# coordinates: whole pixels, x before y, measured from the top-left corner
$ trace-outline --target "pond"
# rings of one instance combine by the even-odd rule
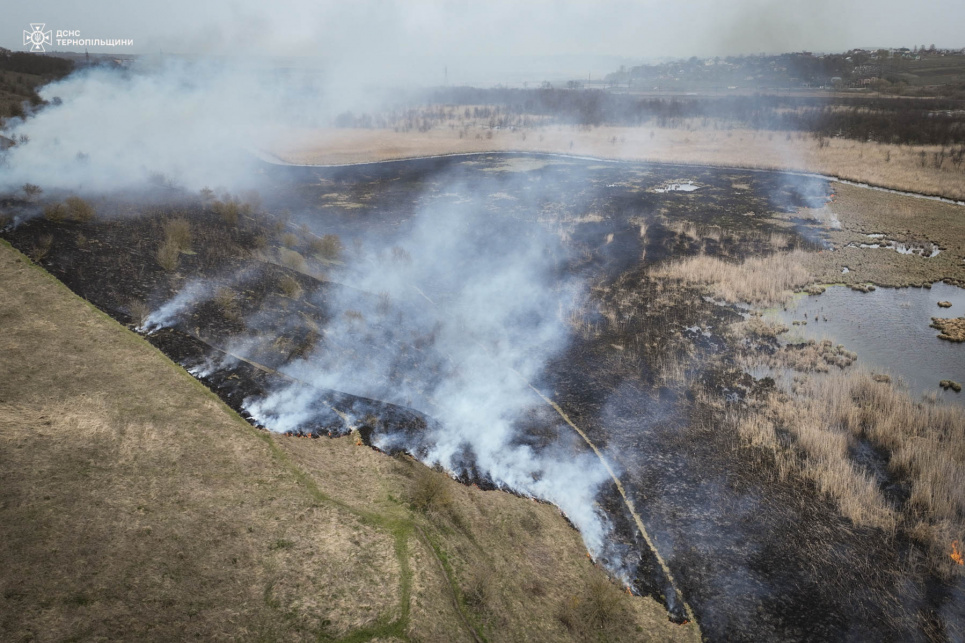
[[[960,317],[965,315],[965,289],[939,282],[928,288],[881,288],[864,294],[844,286],[832,286],[819,296],[802,295],[788,304],[786,310],[779,309],[769,313],[791,328],[785,341],[829,339],[859,354],[858,363],[876,372],[886,373],[901,380],[913,396],[936,393],[939,399],[965,405],[965,395],[939,389],[939,383],[943,378],[965,383],[965,343],[955,343],[938,339],[939,331],[930,327],[932,317]],[[939,301],[952,302],[951,308],[942,308],[937,305]]]

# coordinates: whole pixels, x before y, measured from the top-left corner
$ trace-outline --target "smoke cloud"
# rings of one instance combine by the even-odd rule
[[[0,189],[15,187],[29,181],[45,187],[79,191],[102,191],[141,185],[150,182],[171,184],[193,190],[206,186],[234,189],[252,185],[254,156],[251,152],[276,141],[285,125],[317,126],[327,121],[332,109],[343,107],[352,99],[343,91],[341,100],[327,99],[316,76],[295,71],[281,72],[211,60],[195,62],[167,58],[158,67],[144,63],[129,71],[98,67],[83,70],[42,88],[40,94],[49,104],[30,117],[12,122],[8,135],[17,139],[25,135],[29,141],[8,150],[0,180]]]
[[[604,524],[593,500],[608,474],[598,459],[573,441],[571,432],[559,418],[537,445],[519,429],[522,422],[544,404],[528,386],[544,384],[544,367],[568,345],[567,318],[583,296],[580,284],[558,274],[564,257],[558,238],[534,222],[521,222],[486,206],[488,187],[444,181],[445,193],[417,212],[411,230],[362,255],[334,277],[346,285],[323,303],[330,318],[318,349],[306,358],[290,363],[280,370],[302,382],[275,391],[265,399],[249,400],[246,407],[253,417],[275,430],[297,430],[318,413],[318,389],[334,390],[412,408],[434,419],[425,437],[390,432],[377,435],[376,445],[388,450],[403,448],[458,475],[470,464],[499,486],[555,503],[578,525],[590,550],[600,554],[604,546]],[[528,195],[532,208],[552,185],[536,187],[529,178],[500,180],[500,189]]]

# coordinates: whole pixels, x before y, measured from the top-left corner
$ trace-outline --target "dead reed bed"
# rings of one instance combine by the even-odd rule
[[[748,444],[773,452],[780,475],[800,474],[836,500],[842,514],[858,524],[877,527],[892,535],[899,529],[926,545],[939,569],[947,573],[963,573],[965,569],[951,556],[953,543],[965,540],[965,409],[916,400],[886,379],[861,370],[840,370],[820,377],[796,376],[790,391],[775,391],[743,408],[727,412],[728,421]],[[909,491],[906,499],[885,496],[877,474],[858,461],[853,455],[862,444],[880,454],[880,464],[890,481],[902,482]]]
[[[764,257],[750,258],[740,263],[730,262],[720,258],[706,255],[700,255],[669,262],[651,269],[650,277],[675,280],[691,285],[706,286],[712,295],[731,303],[742,302],[767,305],[784,301],[795,291],[807,285],[811,281],[804,263],[807,253],[799,249],[785,253],[777,253]]]

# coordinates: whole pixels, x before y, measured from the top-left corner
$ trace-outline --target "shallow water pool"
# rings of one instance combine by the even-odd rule
[[[929,326],[932,317],[965,317],[965,289],[937,282],[930,288],[880,288],[866,294],[841,286],[831,286],[820,296],[801,296],[788,303],[786,310],[778,309],[769,313],[791,328],[783,337],[790,342],[812,339],[829,339],[858,354],[858,364],[877,372],[882,372],[901,379],[913,396],[934,392],[943,400],[965,405],[965,394],[940,390],[939,381],[946,378],[965,384],[965,343],[954,343],[938,339],[939,331]],[[951,301],[952,308],[939,308],[938,301]],[[796,321],[806,321],[807,325],[791,325]]]

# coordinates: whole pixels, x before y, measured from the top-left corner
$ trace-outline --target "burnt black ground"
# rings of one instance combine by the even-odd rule
[[[553,360],[540,384],[618,465],[623,481],[709,640],[944,640],[947,625],[939,615],[953,591],[932,575],[921,552],[910,542],[849,523],[814,488],[793,478],[781,480],[768,456],[743,446],[693,394],[696,387],[735,402],[763,385],[729,367],[724,328],[739,314],[684,289],[665,301],[644,270],[656,262],[701,251],[736,260],[773,251],[767,236],[779,230],[770,212],[821,203],[829,191],[826,182],[775,173],[569,160],[522,172],[498,170],[510,156],[495,154],[327,169],[264,166],[266,215],[242,215],[239,225],[229,225],[194,197],[174,192],[147,196],[113,195],[93,200],[100,215],[93,222],[51,221],[38,215],[4,231],[4,237],[29,255],[51,242],[40,263],[72,289],[123,323],[131,323],[136,299],[155,309],[193,281],[232,288],[239,296],[226,308],[209,299],[180,314],[172,325],[149,336],[151,341],[243,413],[245,398],[263,396],[286,379],[275,371],[325,341],[321,330],[331,321],[325,302],[338,294],[337,266],[330,266],[330,282],[257,257],[257,245],[278,246],[280,235],[306,227],[316,234],[338,234],[350,249],[355,239],[388,249],[427,203],[445,204],[447,185],[470,185],[499,228],[501,217],[512,218],[514,231],[546,225],[546,218],[599,214],[592,220],[568,224],[567,248],[560,247],[559,279],[577,277],[597,287],[586,317],[599,324],[597,334],[574,333],[567,349]],[[318,391],[315,417],[299,430],[316,436],[345,434],[349,426],[331,406],[360,418],[362,438],[393,437],[413,451],[436,419],[405,407],[333,391]],[[641,592],[664,596],[668,586],[612,488],[600,497],[616,533],[610,553],[636,565],[635,587]],[[190,254],[181,255],[179,269],[167,272],[154,259],[163,221],[177,215],[191,220],[195,231]],[[520,421],[523,440],[539,447],[561,430],[558,418],[542,411]],[[632,324],[608,324],[602,310],[628,293],[648,307]],[[687,365],[689,385],[663,383],[659,365],[674,357]],[[690,180],[701,187],[692,193],[656,193],[643,188]],[[461,479],[492,487],[467,452]],[[689,235],[673,228],[678,221],[733,234]],[[312,297],[287,297],[277,286],[288,277]],[[9,199],[1,204],[7,212],[36,213],[40,207]],[[818,237],[791,235],[790,247],[813,247]],[[237,358],[239,337],[258,338]],[[446,297],[430,283],[420,285],[432,297]],[[488,198],[504,191],[517,200]],[[649,226],[641,240],[639,223]],[[386,320],[384,334],[396,332]],[[710,333],[684,330],[695,325]],[[258,318],[257,329],[243,321]]]

